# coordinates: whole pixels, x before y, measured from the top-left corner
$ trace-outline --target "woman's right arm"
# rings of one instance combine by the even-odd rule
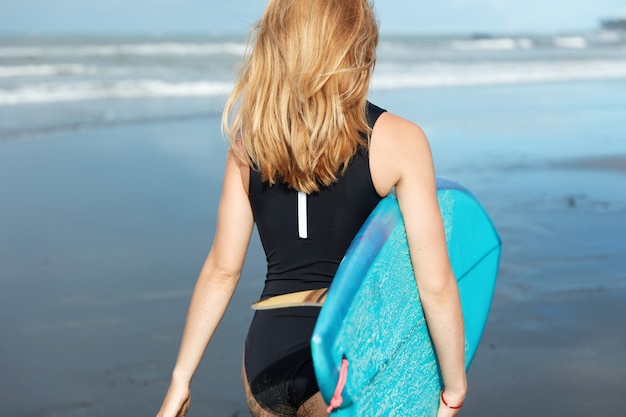
[[[181,344],[169,389],[157,417],[170,417],[185,416],[189,404],[189,389],[190,383],[209,342],[225,312],[237,285],[240,276],[253,228],[254,221],[246,190],[242,178],[242,167],[230,150],[227,159],[223,185],[218,212],[217,228],[213,244],[199,275],[191,300]]]

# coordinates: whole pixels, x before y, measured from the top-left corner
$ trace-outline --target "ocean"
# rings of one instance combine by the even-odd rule
[[[204,117],[218,117],[225,98],[231,90],[238,65],[246,49],[245,36],[128,37],[120,36],[51,37],[33,36],[0,38],[0,140],[22,138],[97,125],[132,123],[139,121]],[[562,35],[490,36],[485,35],[433,37],[421,36],[383,36],[378,49],[378,60],[371,88],[373,92],[450,87],[530,84],[553,82],[626,79],[626,34],[617,30]]]

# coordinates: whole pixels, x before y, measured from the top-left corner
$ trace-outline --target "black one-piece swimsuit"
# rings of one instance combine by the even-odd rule
[[[270,185],[261,181],[260,174],[252,170],[250,176],[249,197],[255,220],[267,259],[268,269],[262,299],[281,294],[328,287],[350,243],[365,220],[381,198],[376,192],[371,178],[367,148],[362,147],[352,158],[344,174],[332,185],[306,196],[282,184]],[[310,340],[320,307],[291,307],[255,312],[246,340],[244,365],[252,395],[263,408],[281,416],[295,416],[297,409],[319,390],[314,373],[310,348]],[[368,120],[371,127],[384,111],[368,102],[367,112]]]

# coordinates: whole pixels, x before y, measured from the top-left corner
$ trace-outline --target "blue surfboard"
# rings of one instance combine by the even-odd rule
[[[436,417],[442,383],[436,357],[419,298],[409,254],[403,220],[395,196],[391,195],[381,201],[358,232],[338,269],[312,335],[311,346],[316,375],[322,396],[328,404],[338,383],[342,359],[346,358],[349,364],[342,404],[331,416],[354,417],[392,416]],[[437,177],[437,191],[451,264],[458,283],[464,319],[466,339],[466,368],[470,365],[485,325],[494,290],[500,255],[501,242],[493,225],[486,213],[469,191],[454,181]]]

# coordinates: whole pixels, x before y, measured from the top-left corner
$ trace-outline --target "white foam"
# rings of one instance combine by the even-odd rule
[[[527,62],[469,63],[462,65],[458,63],[431,63],[408,66],[406,65],[382,64],[378,66],[372,81],[372,89],[390,89],[509,84],[561,81],[626,79],[626,60],[618,61],[613,60],[567,61],[563,60],[547,62]],[[169,82],[151,79],[107,81],[52,82],[24,85],[0,90],[0,105],[12,105],[77,101],[84,100],[177,97],[209,97],[224,96],[230,93],[233,87],[232,82],[225,82],[204,80],[183,82]]]
[[[594,34],[593,35],[593,39],[600,42],[607,43],[615,43],[620,41],[621,39],[621,33],[616,31],[601,31]]]
[[[491,39],[462,40],[452,41],[452,48],[458,50],[514,50],[520,48],[529,49],[527,48],[532,48],[533,44],[531,40],[527,39],[519,40],[511,38],[495,38]]]
[[[191,43],[165,42],[161,43],[151,43],[96,45],[70,46],[30,47],[0,47],[0,58],[28,58],[51,57],[77,57],[98,56],[102,57],[113,56],[200,56],[220,54],[230,54],[240,56],[245,53],[246,47],[245,43],[225,42]]]
[[[523,49],[533,49],[535,45],[534,41],[530,39],[526,38],[522,38],[517,40],[517,44],[518,48]]]
[[[27,85],[0,92],[0,105],[13,105],[103,99],[154,98],[167,97],[184,97],[221,96],[229,94],[233,87],[232,83],[224,82],[201,81],[174,83],[157,80],[142,79],[138,80],[121,80],[109,82],[44,83]]]
[[[626,79],[626,61],[595,60],[592,61],[521,62],[485,63],[460,65],[442,64],[432,64],[401,68],[392,66],[379,66],[372,80],[372,89],[392,89],[482,85],[514,84],[559,81]]]
[[[97,67],[78,64],[52,64],[48,65],[29,65],[7,66],[0,66],[0,77],[21,77],[65,75],[76,75],[95,74],[99,72]]]
[[[565,37],[556,37],[552,39],[553,44],[558,47],[570,49],[583,49],[587,47],[588,43],[586,39],[582,37],[578,36]]]

